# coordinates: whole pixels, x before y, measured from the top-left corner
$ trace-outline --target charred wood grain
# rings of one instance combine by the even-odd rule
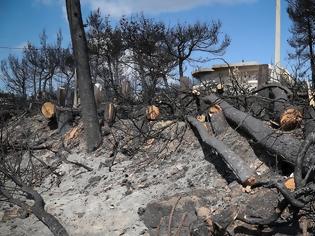
[[[240,183],[244,185],[251,185],[255,183],[257,173],[251,168],[234,152],[221,141],[214,137],[209,135],[207,131],[198,120],[188,115],[187,119],[191,126],[199,135],[199,139],[202,145],[207,145],[213,149],[222,157],[224,161],[227,165],[232,171],[235,175]]]
[[[224,115],[222,111],[217,113],[211,114],[211,126],[214,133],[217,138],[223,142],[234,152],[238,155],[252,168],[262,173],[268,170],[268,168],[256,155],[251,146],[248,142],[247,139],[240,134],[231,127],[226,120]]]

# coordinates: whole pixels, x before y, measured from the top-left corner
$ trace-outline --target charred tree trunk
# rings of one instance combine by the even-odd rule
[[[276,122],[280,122],[280,119],[282,114],[286,109],[288,106],[289,102],[288,97],[284,90],[280,89],[282,88],[275,87],[271,89],[274,101],[273,104],[273,118]]]
[[[307,30],[308,44],[309,50],[310,64],[312,80],[312,88],[315,89],[315,66],[314,55],[313,48],[314,40],[312,34],[313,36],[313,31],[310,20],[309,18],[307,21]]]
[[[211,126],[214,132],[215,136],[227,146],[244,160],[249,167],[255,170],[261,174],[267,171],[268,167],[261,161],[258,158],[255,154],[252,148],[248,142],[246,138],[239,134],[237,131],[230,127],[230,126],[226,120],[222,111],[215,112],[210,115],[211,122]]]
[[[282,157],[285,161],[294,165],[301,145],[301,141],[286,133],[277,132],[261,121],[255,118],[244,112],[240,111],[221,99],[213,94],[202,99],[209,104],[218,104],[222,109],[226,118],[244,132],[256,141],[256,142],[267,150]],[[303,170],[306,171],[311,167],[313,162],[315,158],[315,148],[312,146],[306,154],[305,160],[303,164]]]
[[[88,153],[92,151],[100,145],[101,141],[101,135],[99,123],[98,121],[96,105],[94,97],[93,86],[90,71],[88,59],[88,55],[87,44],[82,20],[80,2],[79,0],[66,0],[67,12],[72,41],[76,64],[79,89],[80,96],[81,100],[82,114],[82,119],[83,119],[86,144]]]
[[[234,152],[223,143],[223,142],[212,136],[210,136],[206,129],[202,126],[198,120],[190,116],[186,118],[193,128],[198,133],[202,143],[207,145],[211,148],[215,150],[223,159],[227,165],[232,171],[237,178],[240,183],[244,185],[253,185],[256,181],[256,177],[257,175],[255,171],[247,165],[243,159],[242,159]]]
[[[180,78],[184,76],[183,61],[182,59],[179,59],[178,63],[179,71],[179,76]]]

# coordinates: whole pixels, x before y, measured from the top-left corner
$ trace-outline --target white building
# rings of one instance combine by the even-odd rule
[[[264,84],[277,81],[281,83],[283,79],[288,82],[293,80],[289,74],[286,70],[282,68],[276,69],[281,72],[278,78],[274,78],[274,66],[269,64],[261,64],[257,62],[240,62],[242,63],[226,64],[222,64],[214,65],[210,68],[201,68],[193,72],[192,76],[200,81],[200,83],[204,83],[216,85],[218,84],[227,85],[231,85],[234,80],[240,84],[245,84],[251,89],[259,88]]]

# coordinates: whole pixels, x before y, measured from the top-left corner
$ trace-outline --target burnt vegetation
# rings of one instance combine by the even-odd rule
[[[244,235],[287,233],[307,235],[314,232],[315,160],[314,106],[313,102],[314,74],[314,1],[289,1],[288,14],[293,21],[291,45],[295,50],[291,57],[297,59],[296,75],[288,79],[288,75],[278,71],[277,79],[265,78],[267,82],[254,89],[249,87],[243,75],[221,58],[232,40],[226,35],[222,36],[220,20],[207,23],[178,23],[171,27],[141,14],[122,18],[113,25],[110,16],[103,17],[99,10],[92,12],[88,18],[84,32],[79,1],[66,1],[73,48],[62,48],[62,34],[57,32],[57,41],[49,44],[44,30],[40,37],[39,47],[29,43],[25,47],[21,57],[12,56],[1,62],[1,77],[8,92],[0,94],[0,200],[20,208],[19,216],[26,218],[32,213],[55,235],[69,235],[66,229],[57,218],[45,209],[45,202],[38,189],[48,176],[53,177],[52,185],[58,185],[65,176],[57,171],[62,162],[92,173],[93,168],[81,162],[68,160],[68,156],[76,149],[97,153],[104,149],[111,151],[109,157],[100,164],[99,169],[106,167],[111,172],[115,172],[115,165],[119,164],[119,153],[123,154],[134,163],[129,167],[134,174],[159,161],[164,161],[178,151],[187,132],[191,130],[197,139],[205,157],[227,181],[229,187],[237,185],[241,190],[218,211],[201,216],[197,211],[198,220],[191,221],[187,208],[181,208],[181,218],[174,220],[177,205],[186,197],[181,196],[163,213],[155,226],[143,219],[151,235]],[[228,65],[230,77],[226,84],[191,80],[185,76],[185,68],[189,63],[195,65],[211,61],[215,57]],[[34,119],[41,120],[41,127],[35,131],[28,125],[23,126],[24,121],[31,123]],[[308,86],[304,78],[309,70],[312,76],[312,86]],[[131,184],[125,180],[129,195],[133,190]],[[156,212],[149,203],[145,216],[151,211]],[[307,62],[311,67],[305,68]],[[200,86],[192,86],[193,82]]]

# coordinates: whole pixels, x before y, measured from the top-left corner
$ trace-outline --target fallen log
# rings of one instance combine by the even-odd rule
[[[194,131],[196,131],[202,143],[203,144],[207,145],[216,151],[223,159],[226,164],[232,171],[237,178],[239,182],[245,186],[249,185],[253,185],[256,181],[256,177],[257,175],[255,171],[247,165],[245,161],[241,159],[238,155],[225,145],[224,143],[213,136],[210,136],[204,126],[196,119],[188,115],[187,119]]]
[[[209,96],[202,98],[207,104],[216,104],[220,105],[227,120],[237,126],[237,129],[241,129],[243,131],[252,138],[260,145],[268,151],[278,155],[282,157],[288,163],[294,165],[301,145],[301,141],[287,133],[280,132],[275,131],[262,121],[255,118],[248,114],[238,110],[226,102],[215,95],[211,94]],[[303,165],[304,172],[306,171],[312,166],[312,162],[315,158],[315,149],[313,145],[307,152],[305,158]]]
[[[210,107],[209,112],[210,110],[210,114],[211,126],[213,131],[216,137],[221,141],[244,160],[250,168],[257,170],[257,173],[263,174],[270,169],[260,160],[258,158],[255,154],[252,148],[245,137],[244,137],[232,128],[230,126],[226,120],[223,113],[221,108],[214,111],[213,107]]]
[[[272,97],[274,99],[273,106],[273,119],[278,122],[280,122],[280,118],[283,112],[287,109],[289,102],[288,97],[284,90],[280,88],[276,87],[275,87],[271,89]]]
[[[222,109],[217,105],[215,105],[210,107],[208,112],[210,117],[211,123],[211,127],[213,131],[216,136],[220,135],[225,132],[228,128],[229,126],[225,118],[222,113]]]

